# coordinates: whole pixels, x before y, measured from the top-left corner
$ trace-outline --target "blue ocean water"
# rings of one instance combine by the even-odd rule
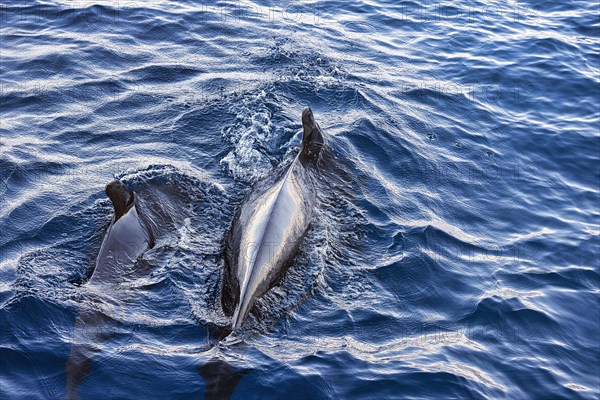
[[[65,397],[68,377],[65,366],[73,344],[77,344],[76,319],[87,310],[103,309],[110,338],[96,342],[96,353],[77,390],[82,399],[232,398],[236,399],[537,398],[597,399],[600,395],[600,209],[600,16],[597,2],[487,1],[318,1],[306,2],[220,1],[4,1],[0,9],[0,398],[5,399],[51,399]],[[318,184],[317,215],[294,262],[281,284],[260,301],[237,340],[216,345],[212,327],[226,321],[219,300],[224,238],[237,207],[253,184],[291,162],[301,139],[300,113],[309,105],[329,140]],[[103,185],[116,177],[137,191],[168,185],[179,190],[172,209],[181,224],[142,258],[148,274],[134,278],[124,276],[121,290],[95,294],[86,284],[112,213]]]

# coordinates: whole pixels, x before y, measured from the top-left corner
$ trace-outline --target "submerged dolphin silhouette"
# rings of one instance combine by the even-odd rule
[[[269,178],[256,184],[239,210],[237,216],[233,221],[225,247],[225,266],[222,290],[222,304],[224,312],[232,318],[230,330],[234,331],[242,325],[258,298],[262,296],[272,287],[276,285],[291,263],[309,226],[315,204],[313,177],[320,154],[324,145],[324,136],[309,107],[302,112],[303,136],[300,153],[283,173],[275,178]]]

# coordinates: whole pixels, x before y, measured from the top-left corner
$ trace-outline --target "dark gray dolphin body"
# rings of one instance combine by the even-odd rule
[[[229,237],[225,246],[225,269],[223,282],[222,299],[223,310],[227,315],[232,316],[231,328],[233,332],[242,325],[256,301],[278,282],[291,263],[309,226],[315,205],[315,198],[313,178],[325,138],[308,107],[302,113],[303,137],[300,152],[288,168],[279,176],[259,182],[253,189],[239,210],[232,224]]]

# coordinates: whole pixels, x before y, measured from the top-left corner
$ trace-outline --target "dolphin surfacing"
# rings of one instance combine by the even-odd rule
[[[124,281],[124,277],[132,274],[135,270],[136,260],[146,251],[154,246],[154,234],[149,225],[149,221],[141,215],[138,196],[117,179],[107,184],[105,191],[112,203],[114,211],[113,219],[104,237],[95,265],[94,271],[86,285],[95,288],[100,291],[110,291]],[[99,344],[110,339],[113,335],[112,317],[98,310],[84,308],[79,311],[74,330],[72,347],[65,366],[67,385],[66,399],[78,399],[78,389],[81,382],[91,371],[92,358],[99,350]]]
[[[113,220],[104,237],[93,274],[90,279],[90,283],[95,282],[108,283],[116,280],[121,281],[120,275],[133,265],[138,258],[147,250],[154,246],[154,236],[148,222],[140,215],[137,194],[129,189],[119,180],[115,180],[107,184],[105,191],[113,204],[114,212]]]
[[[225,247],[225,267],[222,291],[222,304],[225,314],[232,317],[231,330],[235,331],[242,325],[256,301],[278,282],[291,263],[309,226],[315,205],[315,198],[313,176],[324,142],[322,131],[316,122],[309,107],[302,112],[303,136],[301,150],[294,160],[280,176],[269,178],[256,184],[238,211],[237,217],[233,221]]]

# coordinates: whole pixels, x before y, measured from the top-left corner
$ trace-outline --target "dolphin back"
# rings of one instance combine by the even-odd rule
[[[89,282],[109,283],[120,280],[120,276],[131,268],[137,259],[149,248],[153,247],[154,237],[147,221],[139,214],[140,206],[138,196],[121,182],[116,180],[109,183],[106,187],[106,193],[113,205],[114,211],[113,219],[104,237],[96,262],[95,268]]]
[[[313,179],[314,166],[318,160],[324,143],[324,138],[320,128],[315,120],[311,110],[308,108],[303,111],[302,119],[304,132],[301,151],[291,164],[276,178],[271,177],[256,184],[238,211],[231,226],[230,233],[225,245],[225,267],[222,291],[222,303],[225,314],[232,317],[231,330],[234,331],[242,325],[257,300],[278,283],[292,262],[308,229],[315,204],[315,197]]]
[[[151,236],[139,217],[135,204],[118,220],[112,222],[103,240],[96,262],[96,266],[90,282],[97,282],[108,283],[112,281],[120,281],[120,275],[131,268],[139,256],[140,256],[150,247],[151,241]]]

